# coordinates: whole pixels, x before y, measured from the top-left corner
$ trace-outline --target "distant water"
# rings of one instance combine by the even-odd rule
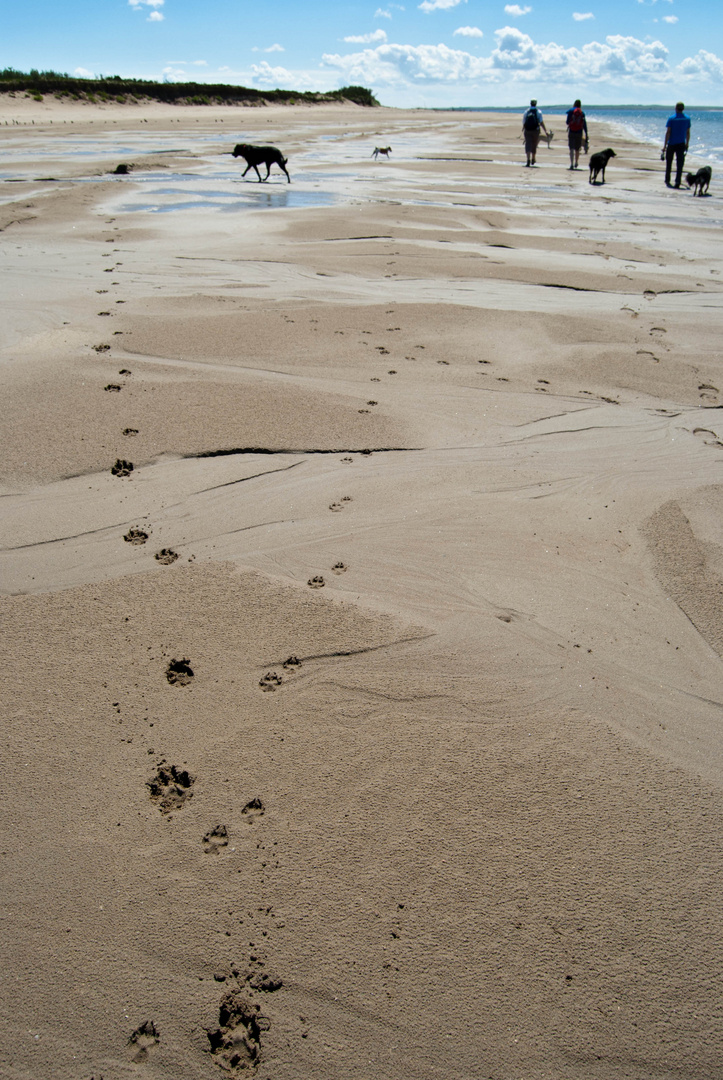
[[[667,118],[674,113],[674,107],[664,108],[637,106],[601,107],[583,105],[591,130],[595,119],[619,125],[628,134],[639,140],[661,148],[663,143]],[[698,109],[685,109],[692,122],[690,146],[690,153],[713,164],[723,165],[723,108],[710,108]],[[555,107],[541,108],[544,117],[565,116],[567,108]],[[525,109],[461,109],[455,111],[476,112],[518,112],[521,116]]]

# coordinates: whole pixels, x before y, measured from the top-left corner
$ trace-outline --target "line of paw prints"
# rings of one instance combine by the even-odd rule
[[[229,974],[217,973],[213,978],[218,982],[231,983],[219,1002],[217,1026],[206,1028],[208,1051],[219,1066],[232,1075],[238,1075],[249,1070],[255,1071],[262,1058],[262,1034],[270,1030],[270,1021],[262,1012],[260,997],[278,992],[283,986],[282,979],[266,971],[264,963],[253,956],[249,959],[252,966],[243,971],[232,965]],[[153,1019],[146,1019],[132,1032],[127,1042],[132,1062],[139,1064],[146,1063],[162,1039],[159,1029]]]
[[[269,671],[265,673],[259,681],[259,685],[262,691],[267,692],[273,692],[284,682],[286,677],[300,670],[303,665],[301,660],[296,655],[291,655],[282,664],[283,674],[279,674],[275,671]]]
[[[124,541],[134,546],[140,546],[145,544],[150,538],[150,533],[147,529],[137,526],[133,526],[123,537]],[[173,548],[167,547],[159,550],[154,556],[155,560],[164,565],[171,565],[179,559],[179,555]]]

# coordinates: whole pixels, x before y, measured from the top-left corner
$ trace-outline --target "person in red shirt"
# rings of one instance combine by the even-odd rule
[[[581,107],[581,100],[576,99],[572,109],[568,110],[566,121],[568,132],[568,142],[570,157],[570,170],[577,169],[579,165],[579,155],[583,142],[584,137],[586,152],[588,141],[588,133],[585,115]]]

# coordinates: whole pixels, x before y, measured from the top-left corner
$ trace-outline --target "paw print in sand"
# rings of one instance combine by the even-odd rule
[[[187,799],[193,797],[191,789],[196,779],[185,769],[181,769],[174,765],[168,765],[165,761],[161,761],[157,767],[155,774],[145,783],[149,790],[151,799],[158,807],[162,813],[167,814],[174,810],[181,808]]]

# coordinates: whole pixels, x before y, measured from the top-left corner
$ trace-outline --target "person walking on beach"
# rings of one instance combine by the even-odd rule
[[[537,99],[532,99],[529,107],[524,114],[522,125],[526,156],[527,156],[526,167],[534,166],[536,162],[536,154],[540,136],[540,128],[547,133],[542,115],[537,106]]]
[[[675,107],[676,112],[667,119],[665,138],[663,150],[666,162],[665,183],[667,187],[671,187],[671,173],[673,160],[675,157],[676,167],[676,178],[674,187],[680,189],[685,158],[688,149],[691,125],[691,120],[684,112],[685,105],[679,101]]]
[[[566,120],[568,131],[568,142],[570,158],[570,170],[577,169],[579,165],[579,156],[584,137],[586,152],[588,143],[588,133],[585,114],[582,110],[580,99],[576,99],[572,109],[568,110]]]

